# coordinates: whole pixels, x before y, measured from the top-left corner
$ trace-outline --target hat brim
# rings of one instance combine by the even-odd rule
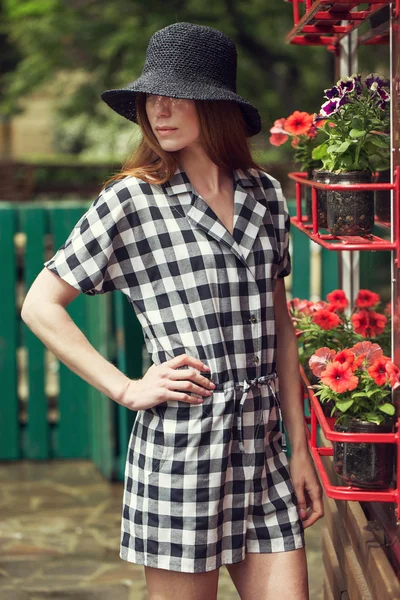
[[[125,88],[106,90],[101,95],[102,100],[117,113],[129,120],[137,123],[136,102],[136,93],[140,92],[178,98],[202,100],[229,100],[238,103],[242,111],[245,120],[247,136],[252,137],[261,131],[261,120],[258,110],[250,103],[234,92],[225,88],[210,84],[209,79],[203,82],[197,78],[192,81],[166,78],[165,74],[157,76],[153,73],[142,76]]]

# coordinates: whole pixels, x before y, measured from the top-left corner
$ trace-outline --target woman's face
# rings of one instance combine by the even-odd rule
[[[180,150],[199,141],[200,135],[200,126],[196,106],[194,100],[174,98],[158,95],[146,94],[146,110],[147,116],[153,131],[159,143],[163,150],[171,152]]]

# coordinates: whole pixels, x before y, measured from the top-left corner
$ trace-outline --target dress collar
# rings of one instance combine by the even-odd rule
[[[185,171],[180,167],[178,167],[173,175],[166,183],[162,184],[166,193],[171,196],[190,191],[194,193],[196,192],[191,183]],[[236,185],[240,185],[242,188],[257,186],[257,179],[252,175],[248,169],[237,168],[232,170],[234,181]]]

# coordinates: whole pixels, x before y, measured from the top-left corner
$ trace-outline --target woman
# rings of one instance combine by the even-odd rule
[[[290,273],[289,216],[279,182],[252,161],[247,138],[261,131],[259,112],[236,93],[236,49],[232,40],[216,29],[180,22],[156,32],[150,40],[141,77],[122,90],[106,90],[101,96],[114,111],[139,124],[144,138],[120,174],[113,176],[29,289],[21,316],[37,336],[76,374],[120,404],[137,412],[128,447],[122,515],[120,558],[144,565],[150,599],[216,599],[219,567],[225,564],[242,599],[260,600],[280,595],[298,600],[308,599],[304,530],[322,516],[321,492],[307,448],[303,420],[296,340],[286,307],[284,277]],[[153,364],[140,380],[130,380],[96,351],[63,310],[80,292],[90,295],[120,290],[127,296],[142,326]],[[292,448],[291,477],[281,442],[280,419],[281,410]]]

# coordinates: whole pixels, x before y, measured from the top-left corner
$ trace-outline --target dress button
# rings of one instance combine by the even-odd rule
[[[257,321],[257,317],[255,315],[251,315],[250,320],[252,323],[256,323]]]
[[[259,361],[259,357],[256,355],[254,355],[253,359],[254,363],[258,363]]]

